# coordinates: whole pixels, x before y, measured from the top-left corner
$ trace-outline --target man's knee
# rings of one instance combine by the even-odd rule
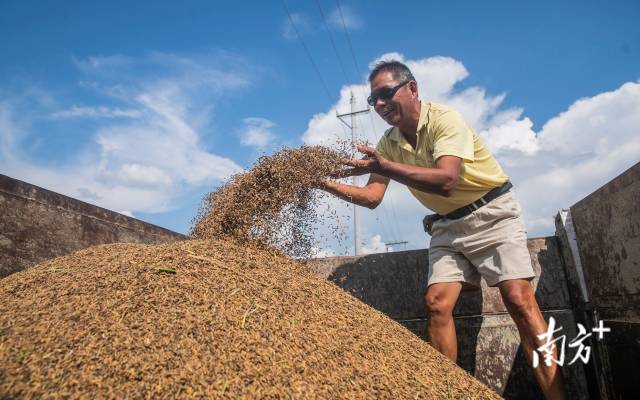
[[[430,286],[424,297],[424,302],[427,313],[429,317],[448,317],[452,315],[452,312],[456,302],[458,293],[455,289],[443,290]]]
[[[528,319],[537,314],[539,310],[533,291],[529,283],[525,281],[525,283],[516,285],[511,285],[505,288],[501,288],[502,297],[506,307],[514,318],[523,319]]]

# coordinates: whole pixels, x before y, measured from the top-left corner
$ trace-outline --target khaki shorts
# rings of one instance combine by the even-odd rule
[[[527,246],[526,230],[520,216],[521,212],[520,205],[512,190],[497,198],[465,217],[456,220],[442,219],[435,222],[432,228],[432,236],[429,253],[429,262],[428,285],[443,282],[463,282],[479,286],[481,276],[485,278],[489,286],[494,286],[502,281],[512,279],[530,279],[535,276]]]

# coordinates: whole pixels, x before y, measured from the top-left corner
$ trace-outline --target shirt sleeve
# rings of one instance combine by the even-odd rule
[[[433,159],[436,160],[440,157],[447,155],[459,157],[464,160],[474,161],[474,141],[473,132],[464,120],[460,114],[454,111],[447,111],[440,115],[434,127],[434,144]]]

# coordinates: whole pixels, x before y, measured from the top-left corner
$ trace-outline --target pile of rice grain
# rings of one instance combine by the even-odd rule
[[[257,163],[248,171],[234,175],[228,182],[207,196],[198,214],[194,220],[191,235],[201,239],[212,239],[224,237],[232,238],[242,243],[250,243],[279,249],[289,256],[299,258],[309,257],[314,246],[314,227],[318,219],[316,208],[322,192],[315,189],[321,180],[342,168],[340,160],[350,157],[346,150],[336,150],[321,146],[303,146],[298,148],[284,148],[271,155],[260,157]],[[332,233],[337,236],[342,235],[340,229],[334,228]],[[344,143],[337,146],[345,147]],[[338,226],[337,220],[333,225]]]
[[[86,249],[68,256],[56,258],[0,280],[0,398],[279,398],[494,399],[498,396],[397,323],[276,252],[238,245],[235,241],[192,240],[165,245],[112,244]]]

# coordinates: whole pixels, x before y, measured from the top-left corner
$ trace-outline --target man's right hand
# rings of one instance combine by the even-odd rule
[[[353,167],[355,168],[344,168],[337,171],[331,174],[330,175],[331,178],[337,179],[355,176],[359,176],[364,175],[370,173],[369,171],[363,168]]]
[[[323,179],[318,182],[318,188],[334,195],[346,201],[373,209],[381,202],[389,182],[389,178],[373,173],[372,172],[367,183],[364,187],[359,187],[338,182],[327,178]]]

